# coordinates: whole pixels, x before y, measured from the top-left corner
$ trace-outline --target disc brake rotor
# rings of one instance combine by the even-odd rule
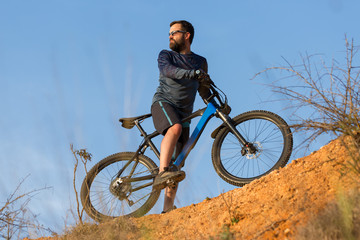
[[[110,192],[120,200],[124,200],[129,198],[128,197],[131,195],[132,186],[131,188],[131,183],[127,182],[125,182],[120,178],[116,178],[118,179],[113,180],[110,185],[109,188]]]
[[[245,155],[247,159],[254,159],[258,158],[261,154],[263,150],[262,146],[260,142],[253,142],[252,144],[252,148],[253,148],[257,149],[255,151],[251,151],[251,153],[248,149],[244,155]]]

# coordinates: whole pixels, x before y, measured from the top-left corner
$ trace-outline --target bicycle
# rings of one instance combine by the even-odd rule
[[[268,111],[256,110],[243,113],[233,118],[228,117],[231,110],[228,104],[227,97],[210,79],[210,97],[204,100],[207,106],[194,112],[182,121],[187,122],[196,117],[202,116],[181,152],[171,166],[174,169],[179,169],[183,162],[194,147],[208,122],[214,116],[221,119],[223,123],[212,132],[211,136],[214,140],[211,153],[213,165],[218,175],[227,182],[236,186],[242,186],[275,170],[286,165],[292,152],[293,142],[291,130],[285,121],[278,115]],[[93,166],[84,179],[81,189],[81,202],[87,214],[96,221],[103,221],[122,216],[133,217],[139,217],[145,215],[155,204],[159,197],[161,190],[154,190],[152,186],[154,179],[158,173],[158,167],[153,160],[145,155],[145,151],[150,147],[158,159],[161,155],[151,139],[161,134],[155,131],[148,135],[140,124],[146,119],[151,118],[150,114],[129,118],[119,118],[123,128],[132,129],[135,125],[144,139],[135,152],[121,152],[108,156]],[[172,186],[176,183],[169,181],[167,185]]]

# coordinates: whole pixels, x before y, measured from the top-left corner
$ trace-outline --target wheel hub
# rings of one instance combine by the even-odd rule
[[[123,200],[128,199],[131,193],[132,187],[131,188],[131,183],[122,181],[122,178],[118,178],[114,180],[113,180],[110,185],[109,188],[110,192],[120,200]]]
[[[263,150],[262,146],[260,142],[252,142],[254,143],[249,143],[245,146],[242,148],[241,152],[242,156],[246,156],[247,159],[253,159],[258,158],[261,154]]]

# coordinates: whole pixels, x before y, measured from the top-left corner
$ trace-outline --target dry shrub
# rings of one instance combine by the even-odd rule
[[[26,176],[18,185],[16,188],[0,206],[0,237],[4,239],[20,239],[26,236],[32,235],[33,236],[41,236],[44,232],[49,233],[53,233],[50,229],[43,226],[37,221],[37,216],[29,208],[29,203],[36,194],[43,190],[48,189],[48,187],[37,189],[22,193],[21,188],[22,185],[27,178]]]
[[[73,189],[75,194],[76,206],[76,215],[72,209],[70,210],[75,220],[81,224],[83,224],[83,219],[84,209],[85,208],[80,206],[80,202],[79,195],[77,189],[76,183],[76,179],[78,168],[79,162],[81,162],[85,172],[85,176],[87,173],[87,165],[90,160],[91,162],[92,154],[88,153],[86,149],[82,149],[78,150],[74,149],[73,144],[70,144],[70,149],[74,157],[75,163],[74,161],[73,178]]]
[[[270,84],[274,92],[279,94],[285,98],[280,101],[288,101],[288,109],[292,111],[291,118],[291,127],[297,132],[309,133],[310,135],[302,142],[308,147],[319,136],[325,134],[330,134],[335,137],[343,135],[351,137],[352,143],[348,150],[355,150],[352,156],[357,156],[360,151],[360,68],[360,62],[357,55],[359,48],[355,46],[353,40],[349,41],[345,36],[345,62],[334,59],[329,64],[324,60],[322,55],[309,55],[301,56],[301,63],[297,65],[293,65],[287,61],[285,66],[268,68],[261,72],[255,75],[255,77],[263,73],[274,70],[279,70],[284,77]],[[348,166],[353,171],[360,174],[360,158],[354,157]]]

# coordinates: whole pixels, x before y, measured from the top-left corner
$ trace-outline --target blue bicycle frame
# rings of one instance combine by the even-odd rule
[[[174,163],[175,166],[179,167],[186,158],[192,149],[196,144],[196,143],[205,127],[208,121],[213,117],[217,110],[217,108],[210,102],[209,102],[206,109],[198,123],[191,136],[176,159]]]

